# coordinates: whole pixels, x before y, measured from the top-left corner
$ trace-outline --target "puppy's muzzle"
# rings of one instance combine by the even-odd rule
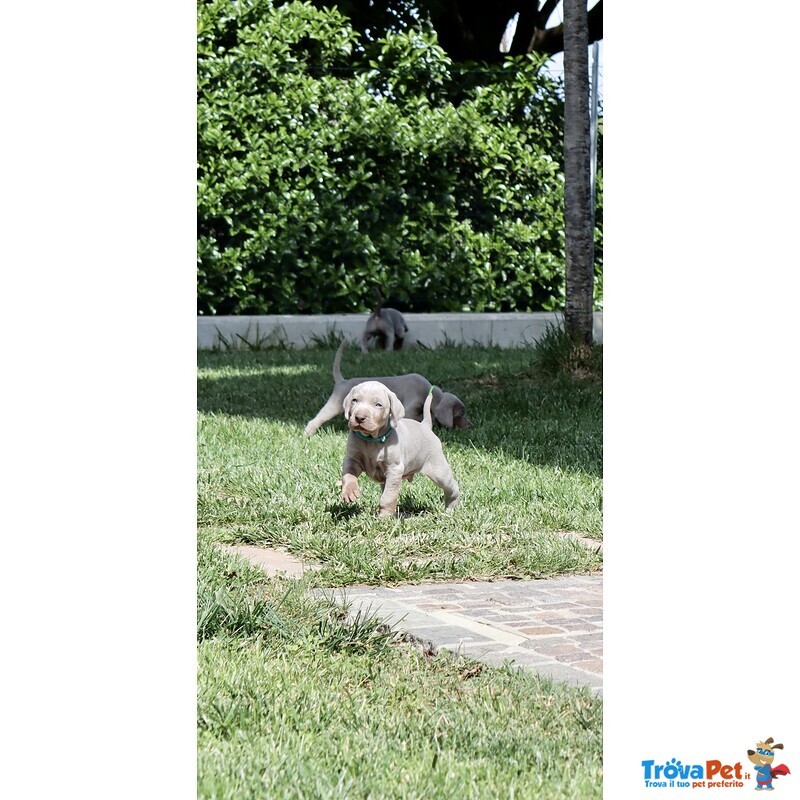
[[[370,409],[358,408],[351,413],[349,421],[349,427],[354,430],[358,429],[368,433],[375,432],[381,425],[381,421],[377,419]]]

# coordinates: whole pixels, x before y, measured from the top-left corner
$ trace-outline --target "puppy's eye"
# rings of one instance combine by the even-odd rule
[[[381,403],[380,402],[376,402],[375,405],[375,407],[381,408],[383,407]]]
[[[357,398],[354,397],[351,401],[351,404],[358,402]]]

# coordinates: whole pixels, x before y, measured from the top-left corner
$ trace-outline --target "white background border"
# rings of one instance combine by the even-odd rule
[[[747,3],[695,3],[684,19],[672,21],[648,4],[610,4],[605,22],[604,219],[604,325],[605,797],[631,799],[669,790],[644,790],[641,760],[744,758],[757,739],[773,736],[787,746],[781,757],[796,774],[776,781],[776,796],[795,795],[800,774],[800,715],[798,707],[796,636],[798,613],[798,455],[797,347],[800,268],[797,244],[797,128],[789,76],[795,73],[793,26],[775,16],[758,52],[746,43],[762,24]],[[703,790],[706,796],[732,797],[731,790]],[[739,326],[743,314],[758,323]]]
[[[4,139],[4,342],[5,488],[3,594],[8,736],[2,782],[3,796],[54,796],[75,785],[86,799],[195,796],[194,489],[195,463],[195,8],[190,2],[114,7],[104,3],[55,4],[7,8],[2,65],[6,80]],[[795,772],[777,784],[778,797],[800,779],[800,734],[796,679],[798,406],[796,389],[798,313],[796,69],[795,12],[775,10],[767,29],[747,3],[698,4],[679,21],[659,16],[657,5],[609,5],[604,40],[605,298],[605,797],[651,797],[642,787],[641,760],[729,758],[769,735],[786,743],[784,759]],[[744,312],[761,323],[743,330],[736,323]],[[63,348],[64,330],[87,346]],[[157,320],[142,344],[142,320]]]

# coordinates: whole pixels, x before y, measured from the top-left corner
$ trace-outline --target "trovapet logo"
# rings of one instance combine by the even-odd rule
[[[684,762],[676,758],[661,762],[654,759],[641,761],[645,788],[696,789],[715,788],[734,789],[747,787],[762,791],[770,791],[776,789],[772,782],[777,778],[791,774],[789,768],[784,764],[774,765],[775,751],[784,749],[783,743],[774,743],[774,739],[770,737],[764,741],[757,742],[755,750],[750,749],[746,751],[749,764],[743,765],[742,761],[711,759]]]
[[[784,764],[773,766],[775,755],[775,750],[783,750],[785,746],[781,743],[774,743],[774,739],[771,737],[762,742],[757,742],[755,751],[747,750],[748,759],[755,765],[753,769],[756,774],[757,790],[773,790],[772,780],[790,774],[789,768]]]
[[[743,771],[742,763],[726,764],[719,760],[712,759],[699,763],[685,763],[674,758],[664,763],[658,763],[654,760],[641,761],[644,772],[644,785],[649,788],[696,788],[743,787],[745,779],[750,776]]]

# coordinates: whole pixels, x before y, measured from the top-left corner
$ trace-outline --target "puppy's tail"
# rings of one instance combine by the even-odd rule
[[[421,424],[431,430],[432,430],[432,416],[430,411],[432,402],[434,386],[431,387],[425,401],[423,409],[423,415]]]
[[[372,314],[376,317],[380,317],[380,312],[382,307],[383,299],[382,294],[377,286],[372,288],[376,299],[376,307]]]
[[[340,369],[342,354],[346,344],[346,340],[342,339],[334,359],[332,370],[335,384],[341,382],[343,379]]]

